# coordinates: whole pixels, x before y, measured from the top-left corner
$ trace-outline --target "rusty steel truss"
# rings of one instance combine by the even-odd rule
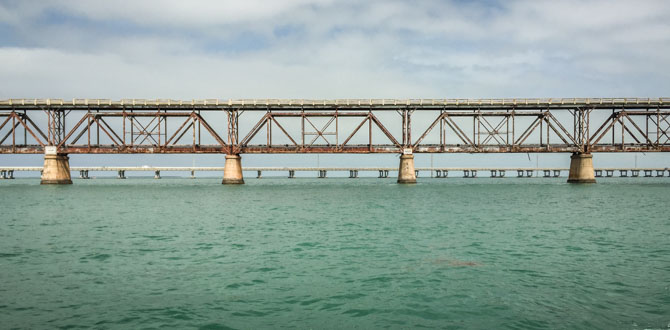
[[[460,99],[424,100],[202,100],[194,101],[156,100],[34,100],[16,99],[0,101],[0,153],[43,153],[46,146],[56,146],[59,153],[220,153],[230,154],[251,153],[398,153],[411,151],[415,153],[592,152],[670,152],[670,98],[644,99],[624,98],[620,99],[530,99],[466,100]]]

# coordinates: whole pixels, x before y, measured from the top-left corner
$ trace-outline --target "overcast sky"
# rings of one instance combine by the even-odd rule
[[[14,1],[0,0],[0,98],[169,98],[176,99],[211,98],[429,98],[670,96],[670,1],[569,1],[411,1],[389,0],[379,1],[281,0],[210,1],[130,0]]]
[[[0,97],[203,98],[292,98],[515,97],[636,96],[667,96],[670,85],[670,1],[406,1],[256,0],[234,1],[105,1],[76,0],[72,1],[0,1]]]

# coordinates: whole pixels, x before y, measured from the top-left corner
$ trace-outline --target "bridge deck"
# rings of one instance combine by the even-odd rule
[[[152,108],[171,109],[216,108],[223,109],[232,108],[257,109],[265,110],[269,108],[273,109],[315,108],[348,108],[369,107],[393,109],[409,107],[432,109],[454,108],[501,108],[518,107],[549,108],[598,107],[602,106],[609,107],[644,108],[670,105],[670,98],[665,97],[655,98],[644,98],[626,97],[622,98],[542,98],[494,99],[201,99],[185,100],[163,99],[122,99],[118,100],[104,99],[12,99],[0,100],[0,109],[42,108],[43,106],[88,109],[95,106],[104,109],[139,109]]]

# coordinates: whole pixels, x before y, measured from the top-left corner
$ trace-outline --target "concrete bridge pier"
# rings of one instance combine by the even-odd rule
[[[41,184],[72,184],[69,162],[69,158],[66,154],[58,153],[56,147],[50,146],[45,148],[44,164],[41,177]]]
[[[590,153],[573,153],[571,157],[571,161],[569,173],[568,183],[596,183],[594,172],[592,156]]]
[[[221,184],[244,184],[241,161],[241,156],[238,154],[231,154],[225,156],[224,176]]]
[[[414,158],[413,154],[409,154],[405,153],[400,156],[400,161],[398,173],[398,178],[397,182],[401,184],[412,184],[416,183],[416,173],[414,163]]]

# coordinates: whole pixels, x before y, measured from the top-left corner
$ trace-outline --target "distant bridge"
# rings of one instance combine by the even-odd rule
[[[430,177],[441,178],[448,178],[450,173],[460,173],[464,178],[477,178],[479,173],[490,173],[490,177],[501,178],[508,176],[525,177],[539,176],[556,178],[561,177],[561,173],[570,170],[566,168],[540,168],[518,167],[511,168],[485,167],[474,168],[470,167],[457,168],[453,167],[416,167],[415,174],[418,178],[420,172],[428,172]],[[399,168],[381,167],[243,167],[242,172],[257,172],[257,178],[262,178],[262,172],[284,172],[288,174],[288,178],[294,178],[296,172],[317,172],[319,178],[326,178],[328,172],[349,172],[349,178],[358,178],[358,172],[366,172],[379,173],[378,178],[387,178],[390,172],[396,172]],[[98,166],[96,167],[71,167],[70,171],[79,172],[79,178],[86,179],[90,178],[89,172],[117,172],[118,178],[125,179],[125,172],[153,172],[156,179],[161,179],[161,172],[190,172],[192,178],[195,178],[195,172],[224,172],[226,167],[166,167],[144,166],[139,167],[119,166]],[[595,168],[595,177],[614,177],[616,172],[620,177],[639,177],[642,173],[643,177],[665,177],[666,173],[670,178],[670,168]],[[14,172],[42,172],[44,167],[30,166],[16,166],[12,167],[0,167],[0,179],[14,179]]]
[[[413,173],[413,153],[530,153],[570,152],[574,154],[575,169],[589,167],[584,173],[593,173],[590,154],[594,152],[670,152],[670,98],[572,98],[568,99],[404,99],[281,100],[277,99],[232,100],[209,99],[184,101],[180,100],[34,99],[12,99],[0,101],[0,154],[43,153],[64,169],[67,154],[129,153],[212,153],[227,154],[226,167],[237,174],[229,178],[232,182],[242,183],[240,154],[253,153],[399,153],[406,172]],[[415,178],[409,174],[401,181],[412,182]],[[595,181],[590,177],[576,181],[590,182]]]

